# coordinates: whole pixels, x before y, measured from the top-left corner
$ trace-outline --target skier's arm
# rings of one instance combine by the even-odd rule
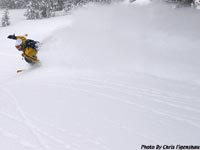
[[[23,43],[26,41],[26,37],[24,36],[15,36],[15,34],[11,35],[9,35],[8,38],[11,39],[18,40],[16,39],[20,39],[24,42]]]
[[[9,35],[7,38],[16,40],[17,38],[14,33],[13,35]]]

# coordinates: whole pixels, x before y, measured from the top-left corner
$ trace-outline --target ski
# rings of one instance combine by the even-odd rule
[[[18,73],[25,71],[24,69],[22,69],[20,70],[15,71]]]

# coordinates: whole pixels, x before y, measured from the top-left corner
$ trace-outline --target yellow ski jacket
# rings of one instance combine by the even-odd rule
[[[23,50],[22,56],[27,59],[33,62],[37,62],[38,61],[37,56],[37,50],[33,48],[27,47],[26,48],[26,44],[27,38],[24,36],[16,36],[17,39],[21,39],[22,41],[22,52]]]

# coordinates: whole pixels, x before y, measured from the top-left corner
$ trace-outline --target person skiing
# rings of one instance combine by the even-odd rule
[[[40,42],[29,39],[26,38],[27,35],[23,36],[15,36],[15,34],[11,35],[9,35],[8,38],[11,39],[16,40],[15,46],[17,50],[22,51],[22,56],[25,60],[27,63],[32,64],[38,63],[39,61],[37,57],[39,43]]]

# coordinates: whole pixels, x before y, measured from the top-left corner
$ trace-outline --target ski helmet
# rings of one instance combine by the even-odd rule
[[[21,46],[22,44],[22,40],[21,39],[17,39],[15,45],[16,46]]]

